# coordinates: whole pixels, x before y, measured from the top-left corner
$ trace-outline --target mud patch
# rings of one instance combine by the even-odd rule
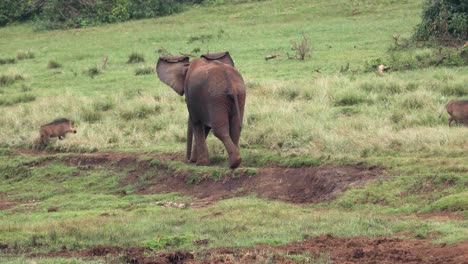
[[[323,235],[302,241],[280,246],[259,245],[248,248],[219,248],[194,251],[195,252],[179,251],[158,253],[148,248],[126,248],[106,246],[97,246],[81,251],[69,251],[65,250],[33,256],[64,257],[99,258],[112,256],[117,257],[125,263],[195,263],[199,264],[218,263],[300,263],[305,262],[300,260],[296,262],[298,258],[306,258],[313,263],[317,260],[321,260],[325,263],[381,263],[385,264],[396,263],[414,263],[451,264],[468,263],[468,241],[452,245],[442,244],[433,244],[428,240],[406,240],[397,238],[385,237],[368,238],[366,237],[340,238],[327,235]]]
[[[70,257],[90,259],[101,258],[113,259],[112,263],[152,264],[156,263],[161,264],[168,264],[189,263],[189,261],[194,259],[193,254],[187,251],[178,251],[163,253],[157,253],[149,248],[139,247],[134,247],[124,248],[120,247],[99,245],[91,248],[79,251],[72,251],[64,250],[42,254],[32,254],[31,257]]]
[[[4,210],[8,210],[8,209],[12,208],[18,204],[19,204],[19,202],[13,201],[8,201],[0,200],[0,211]]]
[[[121,186],[133,185],[137,187],[137,193],[144,194],[151,194],[175,192],[198,198],[195,206],[202,207],[217,200],[253,194],[264,198],[280,200],[293,203],[315,203],[330,200],[348,189],[363,186],[369,182],[382,177],[384,173],[382,168],[374,166],[367,167],[362,164],[350,165],[325,165],[309,167],[292,168],[276,167],[264,167],[256,169],[256,173],[252,175],[241,169],[233,173],[229,173],[222,179],[215,181],[209,175],[200,180],[195,184],[187,184],[194,176],[192,171],[168,169],[167,162],[174,161],[184,161],[183,157],[175,155],[166,155],[151,153],[139,153],[105,152],[82,154],[70,154],[58,156],[48,156],[43,153],[30,150],[16,150],[16,154],[27,155],[38,155],[44,158],[27,166],[41,166],[54,161],[59,161],[71,166],[76,166],[80,169],[86,170],[96,166],[103,166],[120,171],[128,171],[127,176],[120,181]],[[151,160],[157,160],[157,163],[151,164]],[[146,177],[142,182],[140,177]]]
[[[200,203],[229,198],[251,194],[270,199],[276,199],[293,203],[311,203],[320,202],[332,199],[349,188],[354,188],[362,186],[371,181],[380,178],[383,174],[383,170],[377,167],[363,168],[360,166],[351,166],[323,165],[315,167],[289,168],[276,167],[260,168],[255,175],[250,175],[246,173],[242,173],[235,177],[227,176],[220,180],[216,181],[209,179],[204,180],[196,185],[187,185],[187,179],[190,174],[180,172],[176,174],[168,175],[164,177],[158,177],[157,182],[150,182],[138,191],[145,194],[154,193],[177,192],[201,199]]]

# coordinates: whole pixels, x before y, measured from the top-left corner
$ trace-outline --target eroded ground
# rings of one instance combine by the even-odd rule
[[[312,167],[288,168],[274,166],[257,168],[254,174],[241,169],[236,173],[229,173],[215,180],[208,176],[192,184],[188,184],[192,173],[187,170],[170,170],[165,162],[174,161],[183,161],[182,157],[167,155],[157,155],[150,153],[117,153],[113,152],[86,154],[74,154],[63,156],[48,156],[48,152],[25,150],[17,150],[16,154],[39,156],[44,158],[27,164],[32,167],[43,166],[51,162],[59,161],[71,166],[75,166],[81,170],[88,170],[94,166],[102,166],[114,169],[128,171],[127,176],[121,179],[120,185],[136,184],[141,174],[146,176],[145,185],[139,186],[135,192],[144,194],[175,192],[194,197],[193,207],[203,206],[222,199],[251,194],[270,199],[275,199],[293,203],[314,203],[333,199],[336,195],[349,189],[361,186],[371,181],[384,177],[385,173],[383,168],[363,164],[347,165],[324,165]],[[248,248],[221,248],[193,251],[155,252],[149,248],[137,247],[126,248],[102,245],[79,251],[71,251],[65,248],[60,251],[30,256],[55,257],[70,257],[111,259],[127,263],[284,263],[295,263],[295,256],[301,256],[302,261],[309,259],[323,261],[322,263],[468,263],[468,241],[452,245],[442,244],[433,244],[429,239],[409,240],[390,237],[362,237],[344,238],[325,235],[317,237],[306,237],[301,241],[279,246],[258,245]],[[7,210],[17,205],[29,201],[10,201],[0,196],[0,210]],[[464,220],[448,214],[439,213],[435,215],[416,215],[416,217],[441,219]],[[0,251],[9,254],[17,254],[10,245],[0,244]],[[156,167],[151,160],[158,160]],[[197,241],[202,244],[210,241]]]

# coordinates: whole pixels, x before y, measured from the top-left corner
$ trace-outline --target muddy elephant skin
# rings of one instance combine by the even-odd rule
[[[191,61],[186,56],[167,56],[159,58],[156,69],[158,78],[175,90],[180,95],[184,95],[189,115],[187,134],[187,159],[199,165],[209,165],[206,137],[211,129],[214,135],[223,142],[229,156],[229,168],[237,168],[241,162],[241,158],[238,145],[240,137],[246,97],[246,91],[242,76],[234,66],[233,61],[228,52],[222,52],[204,55]],[[192,151],[192,132],[195,139],[195,143]]]

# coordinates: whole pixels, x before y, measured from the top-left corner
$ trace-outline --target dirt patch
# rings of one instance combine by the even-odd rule
[[[7,210],[17,205],[18,203],[19,205],[19,202],[13,201],[8,201],[0,200],[0,211],[5,210]]]
[[[194,258],[193,254],[187,251],[178,251],[163,253],[157,253],[149,248],[139,247],[132,247],[126,248],[111,246],[98,245],[81,251],[70,251],[65,249],[60,251],[47,253],[33,254],[30,256],[35,257],[64,257],[87,258],[102,258],[113,259],[112,263],[121,263],[144,264],[169,264],[188,263],[189,260],[193,260]]]
[[[383,237],[373,238],[362,237],[350,238],[339,238],[327,235],[325,235],[303,241],[281,246],[271,246],[261,245],[253,248],[235,249],[217,249],[195,254],[197,259],[206,259],[195,263],[218,263],[225,259],[229,259],[234,263],[253,263],[266,260],[272,256],[278,255],[284,257],[295,255],[302,255],[324,260],[328,263],[399,263],[468,263],[468,242],[461,243],[453,245],[441,244],[436,245],[427,240],[404,240],[396,238]],[[296,263],[291,260],[291,263]]]
[[[138,193],[147,194],[176,192],[198,198],[195,206],[204,206],[218,200],[239,196],[254,194],[264,198],[275,199],[295,203],[313,203],[333,199],[336,195],[345,191],[350,188],[359,187],[383,175],[383,169],[375,166],[368,167],[358,164],[349,166],[339,165],[327,165],[296,168],[270,167],[258,168],[256,173],[252,175],[241,169],[235,173],[231,173],[216,182],[208,176],[196,184],[188,184],[194,173],[189,170],[169,170],[165,162],[172,161],[184,161],[183,157],[175,155],[163,155],[152,153],[136,153],[106,152],[79,154],[70,154],[59,156],[49,156],[47,152],[35,150],[18,150],[14,151],[18,154],[43,156],[41,160],[25,165],[30,166],[42,166],[51,162],[60,161],[70,166],[76,166],[81,169],[89,169],[95,166],[102,166],[121,171],[128,171],[127,177],[121,179],[121,185],[125,186],[130,184],[138,186]],[[149,159],[158,160],[157,164],[152,165]],[[139,178],[145,176],[144,181]],[[145,182],[142,186],[140,182]]]
[[[386,237],[367,238],[369,237],[340,238],[327,235],[323,235],[299,242],[278,246],[259,245],[248,248],[218,248],[206,250],[199,250],[194,252],[180,251],[157,253],[148,248],[126,248],[106,246],[97,246],[81,251],[69,251],[65,250],[34,256],[63,257],[76,257],[89,258],[117,256],[126,263],[140,264],[145,263],[195,263],[200,264],[211,263],[296,263],[293,257],[301,256],[310,260],[320,259],[327,263],[379,263],[383,264],[412,263],[452,264],[468,263],[468,241],[452,245],[442,244],[433,244],[428,240],[408,240]]]
[[[196,185],[188,185],[187,182],[191,174],[181,172],[163,177],[159,176],[155,182],[150,182],[139,190],[140,193],[154,193],[177,192],[201,199],[200,203],[212,201],[250,194],[254,194],[265,198],[276,199],[293,203],[311,203],[320,202],[332,199],[338,194],[343,192],[350,188],[354,188],[362,186],[370,181],[377,179],[383,174],[383,170],[377,167],[367,168],[363,168],[359,166],[324,165],[313,167],[289,168],[276,167],[258,168],[256,175],[250,175],[244,172],[236,176],[227,176],[220,180],[216,181],[209,179],[204,180]]]

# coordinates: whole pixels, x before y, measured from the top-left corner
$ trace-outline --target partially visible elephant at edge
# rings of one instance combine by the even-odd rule
[[[234,66],[233,61],[228,52],[222,52],[204,55],[191,61],[185,56],[164,56],[159,58],[156,68],[157,74],[160,80],[172,88],[181,96],[185,94],[185,99],[189,114],[187,134],[187,159],[199,165],[208,165],[209,161],[206,140],[208,134],[211,129],[214,135],[223,142],[229,156],[229,168],[236,168],[241,164],[241,158],[238,146],[241,132],[246,96],[245,86],[242,76]],[[192,151],[192,132],[195,139],[195,144]]]

